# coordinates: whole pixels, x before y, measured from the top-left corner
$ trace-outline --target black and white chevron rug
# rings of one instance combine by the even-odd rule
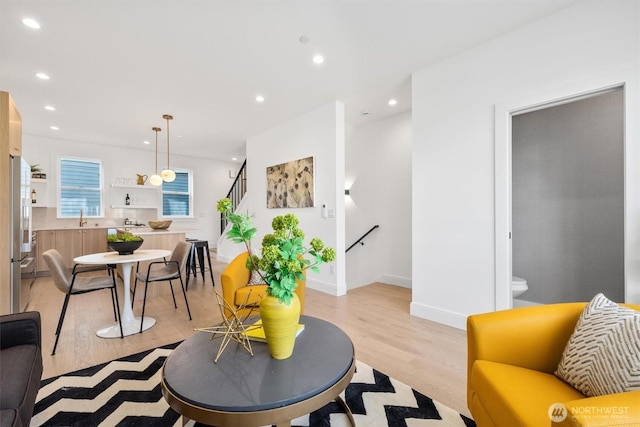
[[[165,359],[179,343],[170,345],[129,356],[111,362],[42,381],[31,424],[33,426],[76,426],[80,427],[99,426],[149,426],[158,427],[183,425],[180,416],[170,408],[162,396],[160,382],[161,369]],[[476,427],[474,422],[451,409],[419,393],[408,386],[358,361],[356,374],[342,396],[352,411],[357,426],[389,426]],[[292,421],[292,426],[315,426],[340,427],[350,425],[345,413],[337,403],[332,402],[316,411]],[[200,427],[199,423],[189,422],[188,426]]]

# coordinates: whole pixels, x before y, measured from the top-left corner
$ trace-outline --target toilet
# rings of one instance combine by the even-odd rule
[[[516,276],[512,276],[512,298],[516,298],[528,290],[527,281],[524,279]]]

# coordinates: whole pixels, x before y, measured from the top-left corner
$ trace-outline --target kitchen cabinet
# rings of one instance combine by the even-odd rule
[[[82,229],[83,235],[83,255],[94,253],[104,252],[109,250],[107,244],[107,229]]]
[[[78,256],[83,255],[83,242],[81,230],[56,230],[56,244],[55,248],[60,252],[66,266],[70,268],[73,267],[73,259]]]
[[[72,268],[74,264],[73,259],[78,256],[94,253],[104,252],[108,250],[106,241],[107,237],[107,229],[102,228],[92,229],[72,229],[42,230],[37,232],[37,268],[38,272],[48,272],[48,268],[42,254],[49,249],[54,248],[60,253],[67,267]]]
[[[47,265],[42,255],[45,252],[49,249],[56,247],[56,234],[55,230],[42,230],[36,232],[36,268],[38,272],[43,271],[48,271]]]

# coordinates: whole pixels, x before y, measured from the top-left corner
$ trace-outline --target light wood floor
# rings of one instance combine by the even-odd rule
[[[346,296],[337,297],[307,288],[305,314],[330,321],[343,329],[352,339],[359,360],[401,381],[428,396],[468,416],[466,405],[466,332],[408,315],[412,290],[379,283],[375,283],[349,291]],[[170,295],[148,299],[145,314],[158,320],[156,325],[145,332],[120,339],[101,339],[94,334],[96,330],[113,322],[113,314],[108,290],[71,297],[55,357],[50,355],[55,338],[54,334],[64,297],[49,277],[39,277],[34,284],[28,309],[40,311],[42,318],[44,379],[180,340],[192,336],[194,328],[213,325],[221,320],[209,277],[191,283],[187,294],[194,321],[189,321],[182,295],[177,294],[178,309],[174,309]],[[217,291],[221,293],[219,279],[225,264],[217,261],[212,253]],[[134,304],[134,314],[140,315],[142,305],[139,301]],[[167,282],[151,284],[155,286],[169,286]]]

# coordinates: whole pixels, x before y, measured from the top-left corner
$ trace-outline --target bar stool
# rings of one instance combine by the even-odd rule
[[[191,238],[187,238],[186,241],[191,244],[191,249],[187,260],[186,269],[186,273],[187,275],[185,288],[188,288],[190,275],[193,274],[195,280],[197,273],[198,266],[196,262],[196,253],[197,255],[197,261],[199,264],[200,271],[204,283],[205,279],[205,272],[207,268],[205,265],[204,257],[205,251],[208,264],[208,268],[213,286],[215,287],[208,243],[208,241]]]

